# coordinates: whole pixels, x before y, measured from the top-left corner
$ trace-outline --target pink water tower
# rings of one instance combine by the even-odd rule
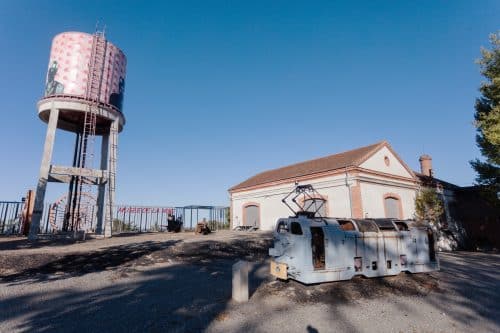
[[[120,49],[106,39],[103,31],[92,34],[78,32],[64,32],[55,36],[52,42],[46,80],[42,97],[38,103],[38,117],[47,124],[47,129],[41,165],[29,238],[36,239],[40,229],[40,222],[43,216],[45,194],[48,182],[68,183],[67,205],[61,229],[55,231],[72,233],[92,232],[111,237],[112,215],[115,196],[115,183],[118,133],[122,131],[125,123],[123,112],[123,105],[126,71],[126,56]],[[73,160],[70,166],[52,165],[52,157],[56,128],[75,133],[75,139]],[[98,136],[102,136],[99,158],[95,159],[94,144]]]

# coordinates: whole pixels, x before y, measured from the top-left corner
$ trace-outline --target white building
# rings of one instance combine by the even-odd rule
[[[414,201],[419,185],[419,180],[415,174],[401,159],[385,140],[372,145],[317,159],[303,162],[260,173],[229,189],[231,201],[231,219],[232,227],[240,225],[254,225],[263,230],[272,230],[278,218],[291,215],[290,211],[281,201],[297,184],[312,184],[321,195],[312,200],[325,202],[320,212],[322,216],[363,218],[392,217],[405,219],[412,218],[414,214]],[[422,173],[431,173],[430,169]]]

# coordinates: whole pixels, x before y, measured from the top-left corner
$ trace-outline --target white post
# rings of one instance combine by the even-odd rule
[[[232,298],[237,302],[244,302],[248,301],[249,297],[249,285],[248,281],[249,267],[249,263],[246,261],[239,261],[233,265],[232,268],[233,275],[232,280]]]

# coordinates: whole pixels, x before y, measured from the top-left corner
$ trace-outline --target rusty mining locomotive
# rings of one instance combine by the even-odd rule
[[[430,225],[424,221],[402,220],[387,218],[360,219],[350,218],[334,218],[318,216],[321,207],[304,207],[303,203],[317,193],[311,185],[299,185],[282,200],[295,214],[287,218],[279,218],[273,233],[274,246],[268,250],[271,258],[270,273],[281,280],[293,279],[306,284],[348,280],[357,275],[372,277],[396,275],[402,272],[419,273],[439,270],[439,259],[437,255],[435,234]],[[288,199],[298,207],[298,211],[289,204]]]

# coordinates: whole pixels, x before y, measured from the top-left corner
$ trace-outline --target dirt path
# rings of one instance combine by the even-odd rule
[[[287,283],[275,281],[269,277],[266,261],[271,235],[262,233],[219,232],[208,236],[195,236],[191,234],[147,234],[75,243],[64,240],[54,242],[45,240],[32,244],[20,239],[0,239],[0,332],[86,332],[102,331],[109,332],[200,332],[267,332],[271,331],[312,332],[346,331],[351,332],[450,332],[489,332],[500,331],[500,256],[476,253],[441,254],[442,271],[426,275],[402,275],[380,279],[356,279],[352,281],[306,286],[292,281]],[[230,301],[231,267],[239,258],[255,262],[251,275],[252,297],[247,304],[235,304]]]

